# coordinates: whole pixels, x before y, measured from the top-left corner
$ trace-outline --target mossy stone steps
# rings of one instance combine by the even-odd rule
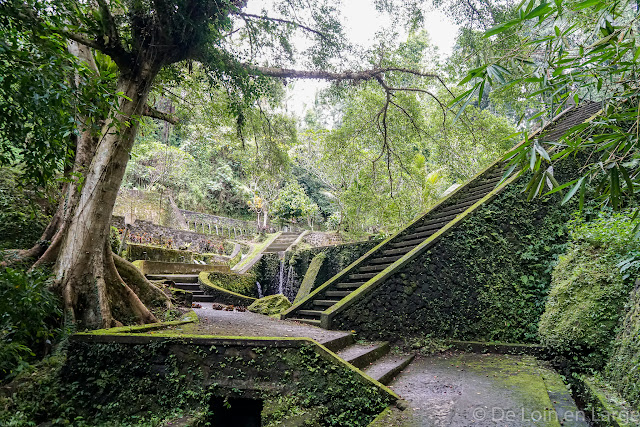
[[[377,272],[381,271],[385,269],[393,263],[387,263],[385,264],[376,264],[370,265],[360,268],[360,270],[358,271],[365,272]]]
[[[366,279],[370,279],[376,276],[378,274],[376,273],[357,273],[359,274],[355,274],[349,275],[349,279],[355,280]]]
[[[337,355],[347,362],[360,369],[369,366],[389,352],[389,346],[388,342],[382,342],[378,343],[374,343],[366,345],[362,344],[355,344],[345,348],[337,352]]]
[[[214,296],[208,295],[201,289],[198,283],[198,274],[154,274],[145,276],[150,280],[165,280],[174,282],[174,287],[192,293],[192,302],[214,302],[215,298]]]
[[[287,250],[300,235],[300,233],[288,232],[283,232],[268,246],[264,249],[263,253],[274,253],[283,252]]]
[[[330,307],[334,305],[338,302],[339,302],[339,299],[334,299],[336,300],[313,300],[314,307],[315,306]]]
[[[479,175],[468,184],[458,189],[451,197],[427,213],[420,219],[384,243],[377,252],[366,257],[356,265],[350,266],[348,272],[341,273],[341,278],[319,288],[315,293],[294,305],[292,309],[285,313],[283,317],[292,317],[318,326],[325,310],[329,310],[343,299],[375,277],[394,267],[394,263],[476,204],[484,197],[494,190],[503,178],[505,169],[504,164],[498,164]]]
[[[313,318],[319,318],[322,312],[323,311],[315,310],[299,310],[298,313],[299,315],[312,317]]]
[[[170,280],[177,283],[198,283],[198,274],[152,274],[145,276],[150,280]]]
[[[356,289],[365,283],[367,282],[363,281],[355,281],[353,282],[342,282],[335,285],[336,290],[337,289],[352,289],[352,290]]]
[[[327,291],[326,294],[326,296],[331,297],[339,297],[341,298],[347,296],[352,292],[349,291]]]
[[[198,283],[176,283],[175,286],[176,287],[180,289],[194,293],[194,294],[203,293]]]
[[[367,375],[383,384],[388,384],[407,366],[412,362],[415,356],[413,355],[401,355],[387,354],[374,363],[364,369],[364,371]]]
[[[400,256],[383,257],[385,256],[381,257],[376,257],[370,260],[369,264],[390,264],[396,261],[402,257]]]

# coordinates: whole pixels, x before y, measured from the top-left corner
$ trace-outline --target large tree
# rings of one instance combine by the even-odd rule
[[[43,254],[40,246],[26,252],[25,256],[41,255],[38,262],[55,261],[54,271],[57,285],[62,293],[67,314],[83,327],[105,327],[133,319],[144,322],[156,320],[144,303],[159,296],[157,291],[128,265],[112,254],[108,242],[111,214],[142,115],[154,113],[147,105],[148,96],[159,74],[169,73],[173,67],[193,61],[202,62],[212,83],[228,93],[228,110],[236,117],[240,135],[245,121],[244,111],[260,96],[269,92],[269,78],[315,78],[337,81],[378,81],[388,94],[386,106],[398,89],[385,83],[389,76],[405,73],[427,78],[438,78],[434,73],[393,67],[341,72],[334,64],[346,47],[334,5],[326,2],[287,1],[275,2],[276,16],[245,13],[246,0],[117,0],[63,1],[17,0],[2,3],[2,13],[30,27],[68,40],[77,55],[91,65],[93,52],[108,56],[117,67],[115,88],[116,98],[112,109],[101,117],[80,118],[72,176],[82,178],[69,181],[58,213],[46,231],[43,240],[52,240]],[[291,40],[301,34],[307,36],[310,41],[301,52]],[[88,122],[101,124],[100,132],[92,132]],[[306,71],[293,69],[303,58]]]

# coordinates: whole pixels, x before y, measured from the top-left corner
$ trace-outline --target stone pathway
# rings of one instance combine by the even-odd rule
[[[588,426],[572,399],[558,374],[531,356],[460,353],[450,352],[427,357],[417,357],[389,384],[390,388],[403,398],[404,403],[389,409],[371,425],[376,427],[391,426],[423,426],[427,427],[454,426],[460,427],[477,426],[505,426],[509,427],[548,426]],[[211,304],[203,303],[201,309],[195,309],[201,323],[178,326],[183,333],[228,336],[309,337],[321,343],[337,339],[351,333],[323,329],[306,324],[285,320],[280,320],[249,312],[213,310]],[[399,357],[389,354],[388,358]]]
[[[450,353],[416,358],[389,386],[406,401],[408,407],[404,411],[394,408],[377,420],[374,426],[509,426],[589,426],[579,412],[566,388],[561,382],[559,375],[530,356],[520,356],[489,354]]]
[[[245,312],[217,310],[213,310],[211,303],[202,303],[202,308],[194,309],[201,321],[196,324],[188,324],[180,327],[185,333],[230,336],[245,336],[254,337],[258,336],[277,337],[306,337],[311,338],[321,343],[326,341],[344,336],[346,332],[326,330],[305,324],[290,321],[280,320],[247,311]]]

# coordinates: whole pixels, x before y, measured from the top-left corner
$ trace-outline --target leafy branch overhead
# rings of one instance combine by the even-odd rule
[[[530,0],[521,4],[512,18],[496,25],[486,31],[483,36],[498,44],[504,39],[518,40],[507,49],[498,50],[484,63],[469,71],[460,84],[469,87],[451,103],[461,111],[478,100],[490,89],[501,90],[528,85],[534,89],[522,94],[539,103],[539,110],[529,112],[529,119],[541,121],[539,128],[562,111],[576,104],[582,105],[589,102],[602,102],[602,109],[599,115],[586,123],[577,123],[566,130],[564,137],[555,144],[547,144],[544,132],[532,131],[525,139],[525,143],[506,157],[514,156],[511,161],[534,173],[529,195],[533,196],[565,191],[564,203],[578,194],[583,205],[587,187],[593,188],[604,203],[618,209],[633,200],[640,182],[640,172],[638,166],[639,122],[639,92],[638,77],[640,53],[640,45],[637,39],[639,12],[635,1],[605,2],[590,0],[574,2]],[[588,152],[581,177],[569,183],[556,182],[553,176],[553,163],[584,151]]]

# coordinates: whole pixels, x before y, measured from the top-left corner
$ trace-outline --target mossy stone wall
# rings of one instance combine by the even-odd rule
[[[145,336],[139,337],[85,336],[80,339],[72,339],[69,346],[69,356],[62,373],[61,381],[67,385],[68,398],[83,417],[89,417],[95,425],[136,425],[155,416],[166,420],[173,413],[189,414],[207,412],[212,397],[262,399],[265,403],[263,426],[279,425],[291,416],[307,418],[314,425],[365,426],[392,401],[392,396],[344,365],[333,361],[312,344],[300,340],[276,341],[207,339],[203,337],[167,338]]]
[[[130,261],[143,260],[166,262],[172,262],[177,263],[181,262],[190,263],[194,261],[194,253],[190,251],[184,251],[147,245],[129,243],[125,252],[125,258]]]
[[[636,282],[636,289],[632,292],[628,307],[629,309],[616,339],[613,343],[613,352],[604,371],[604,376],[627,400],[638,408],[640,408],[640,282]]]
[[[558,195],[527,202],[523,191],[529,181],[525,176],[509,186],[495,198],[478,209],[429,249],[401,268],[383,284],[334,316],[332,329],[357,330],[360,336],[375,339],[384,339],[436,337],[475,341],[536,342],[538,322],[543,311],[551,279],[551,273],[558,256],[565,251],[568,235],[566,224],[571,217],[572,205],[560,206]],[[569,179],[576,169],[574,161],[567,161],[556,168],[555,174],[561,182]]]

